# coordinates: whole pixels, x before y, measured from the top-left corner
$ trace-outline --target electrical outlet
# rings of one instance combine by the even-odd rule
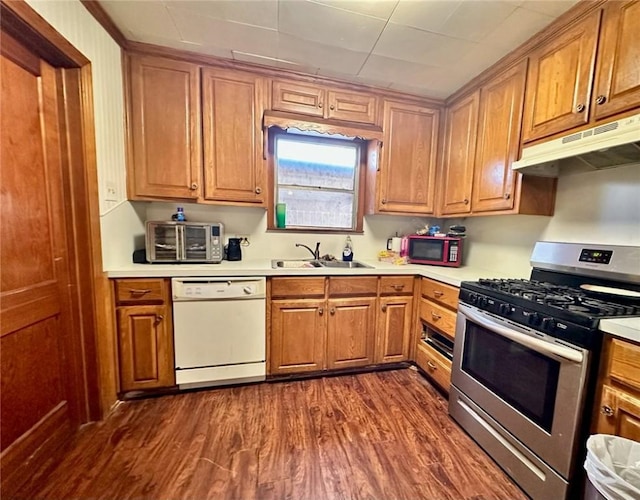
[[[110,201],[114,202],[118,201],[117,198],[117,190],[114,184],[110,183],[107,183],[106,188],[105,201]]]
[[[244,234],[236,234],[235,237],[241,240],[241,245],[243,246],[247,246],[250,244],[249,240],[249,236]]]

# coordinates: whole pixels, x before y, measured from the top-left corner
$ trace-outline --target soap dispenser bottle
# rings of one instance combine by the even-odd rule
[[[345,243],[345,245],[343,251],[342,260],[345,261],[352,261],[353,259],[353,249],[352,242],[350,236],[347,236]]]

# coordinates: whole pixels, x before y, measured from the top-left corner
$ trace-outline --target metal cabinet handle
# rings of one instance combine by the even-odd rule
[[[255,189],[255,193],[257,194],[261,194],[262,191],[260,187],[256,187]]]
[[[384,197],[381,201],[382,204],[386,204],[387,202],[387,201]]]
[[[381,308],[382,312],[386,312],[387,310],[387,306],[385,305],[384,304]]]
[[[427,363],[428,367],[432,370],[436,370],[437,368],[437,367],[433,362],[429,361],[427,361]]]
[[[509,193],[505,193],[504,195],[504,199],[507,200],[509,200],[511,196],[511,194]]]
[[[444,294],[444,292],[438,290],[434,290],[433,293],[435,297],[442,297]]]
[[[598,95],[596,99],[596,103],[600,105],[605,103],[607,99],[606,96],[602,95]]]
[[[463,201],[464,204],[467,205],[469,204],[469,201],[466,197]]]
[[[137,296],[138,297],[142,296],[151,292],[151,290],[149,289],[139,289],[134,290],[130,290],[130,294],[133,296]]]
[[[192,183],[190,187],[190,190],[197,190],[198,188],[198,184],[196,183]]]
[[[164,320],[164,317],[165,316],[156,314],[155,317],[154,325],[157,325]]]
[[[323,103],[321,101],[318,105],[318,108],[322,109],[321,108],[323,107]]]
[[[441,319],[441,316],[433,312],[431,312],[431,315],[433,319],[434,320],[438,321],[437,320]]]
[[[321,306],[318,310],[319,315],[323,315],[324,314],[324,310]]]
[[[404,286],[403,284],[395,284],[391,286],[397,291],[403,290]]]
[[[582,113],[585,109],[586,108],[584,104],[581,103],[576,106],[576,110],[578,113]]]
[[[335,315],[335,308],[332,307],[330,310],[330,314],[333,315]]]
[[[600,410],[602,414],[608,417],[610,417],[614,415],[614,411],[611,407],[607,405],[603,405]]]
[[[330,110],[334,110],[335,108],[334,104],[333,106],[332,104],[330,107]]]

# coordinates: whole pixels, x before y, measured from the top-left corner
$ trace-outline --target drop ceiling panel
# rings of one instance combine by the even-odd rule
[[[184,10],[208,17],[234,22],[247,24],[255,26],[277,30],[278,26],[278,6],[277,2],[266,0],[199,1],[190,0],[176,1],[168,1],[163,2],[176,10]]]

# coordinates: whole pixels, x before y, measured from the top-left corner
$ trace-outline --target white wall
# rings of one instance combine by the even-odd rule
[[[467,226],[468,242],[466,257],[466,264],[509,273],[520,273],[525,277],[530,272],[529,259],[535,241],[553,241],[640,246],[640,164],[611,169],[559,177],[555,213],[554,217],[528,216],[503,216],[467,218],[462,221]]]
[[[103,264],[106,269],[116,266],[123,260],[129,262],[133,246],[133,235],[143,230],[142,222],[131,205],[126,199],[126,181],[123,84],[121,50],[118,45],[78,0],[26,0],[29,5],[91,61],[93,84],[94,108],[100,209],[103,252]]]

